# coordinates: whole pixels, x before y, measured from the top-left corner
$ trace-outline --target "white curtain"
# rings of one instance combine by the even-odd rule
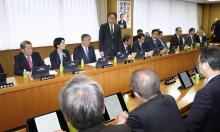
[[[141,28],[142,29],[146,32],[152,33],[151,32],[151,30],[157,28],[161,29],[164,33],[164,35],[170,35],[175,33],[175,28],[179,26],[183,28],[183,33],[188,33],[189,28],[192,27],[196,28],[198,27],[197,12],[197,3],[188,2],[175,0],[134,0],[133,27],[133,33],[136,34],[137,29]]]
[[[33,43],[34,47],[43,46],[47,46],[52,44],[55,37],[63,37],[66,39],[66,43],[77,43],[81,41],[81,36],[83,33],[87,33],[91,35],[93,41],[98,41],[98,32],[99,28],[97,12],[96,7],[96,0],[0,0],[0,39],[1,37],[0,46],[0,50],[7,49],[13,49],[18,48],[21,41],[25,40],[29,40]]]

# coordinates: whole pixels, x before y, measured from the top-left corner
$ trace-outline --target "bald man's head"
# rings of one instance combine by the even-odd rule
[[[150,97],[155,95],[156,94],[160,93],[160,80],[158,76],[154,71],[146,69],[140,69],[142,70],[138,70],[134,72],[133,73],[131,79],[131,83],[133,91],[135,92],[146,99],[150,98]]]

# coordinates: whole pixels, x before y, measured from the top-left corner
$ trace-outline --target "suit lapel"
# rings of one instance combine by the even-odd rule
[[[25,70],[31,70],[29,66],[28,62],[24,54],[25,53],[21,53],[22,59],[24,63],[26,68],[29,68],[27,69]],[[33,62],[33,57],[32,59],[32,64]],[[34,66],[34,65],[33,64],[33,66]]]

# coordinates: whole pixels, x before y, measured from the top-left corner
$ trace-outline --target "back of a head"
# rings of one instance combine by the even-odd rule
[[[208,62],[209,66],[213,69],[211,70],[220,70],[220,47],[214,46],[208,46],[210,47],[201,49],[200,54],[200,61],[201,63]]]
[[[143,30],[142,29],[138,29],[137,32],[137,34],[142,33],[143,33]]]
[[[104,108],[104,97],[102,89],[99,84],[95,81],[92,80],[85,76],[80,76],[71,79],[60,93],[60,106],[63,113],[67,121],[69,121],[75,128],[80,130],[84,129],[89,128],[96,125],[101,123],[102,121],[102,116]]]
[[[147,69],[141,69],[132,73],[131,81],[131,85],[134,92],[138,93],[138,94],[146,99],[147,99],[156,94],[160,94],[160,80],[158,76],[154,71]]]

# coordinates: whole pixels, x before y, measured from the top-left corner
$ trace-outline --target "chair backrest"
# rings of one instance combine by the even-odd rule
[[[73,54],[71,54],[71,61],[73,61]]]
[[[44,63],[47,65],[50,65],[51,66],[50,58],[48,57],[44,59]]]
[[[167,44],[168,50],[170,47],[170,42],[165,43]]]

